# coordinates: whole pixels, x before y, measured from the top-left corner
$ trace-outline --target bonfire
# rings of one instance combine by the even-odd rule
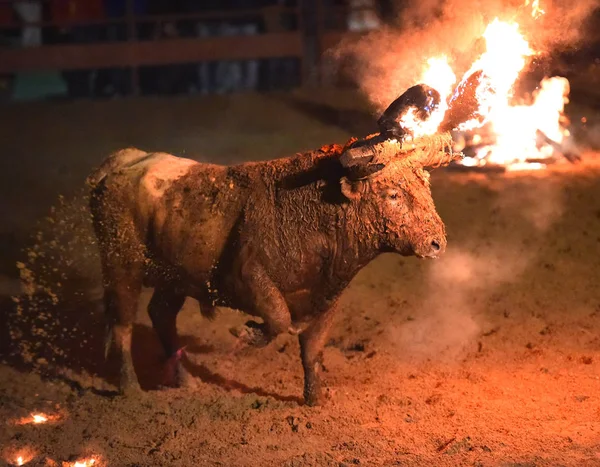
[[[536,55],[517,23],[496,18],[488,24],[483,35],[487,47],[459,82],[446,56],[431,57],[426,61],[427,65],[419,81],[439,94],[439,105],[435,106],[425,119],[417,106],[413,106],[397,118],[398,123],[410,137],[417,138],[445,130],[452,130],[455,152],[464,152],[465,158],[453,163],[454,167],[491,170],[531,170],[544,168],[551,163],[567,160],[574,163],[580,156],[570,140],[568,121],[564,115],[564,105],[568,103],[569,81],[562,77],[550,77],[543,79],[528,101],[514,105],[514,85],[530,59]],[[457,127],[440,128],[447,115],[448,109],[459,98],[457,91],[474,86],[474,97],[477,109],[467,121],[463,121]],[[531,13],[534,18],[540,17],[544,12],[537,1],[526,1],[525,5],[531,8]]]

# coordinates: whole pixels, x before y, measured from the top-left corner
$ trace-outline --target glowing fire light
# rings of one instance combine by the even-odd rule
[[[532,17],[536,19],[540,16],[546,13],[541,8],[539,4],[539,0],[533,0],[531,3],[532,12],[531,13]],[[529,0],[525,0],[525,6],[529,6],[530,2]]]
[[[18,425],[33,424],[42,424],[48,422],[52,418],[47,415],[43,413],[33,413],[28,417],[22,418],[14,422]]]
[[[35,454],[34,452],[28,449],[24,449],[26,450],[21,450],[17,453],[13,453],[16,457],[9,461],[8,462],[9,465],[22,466],[27,464],[34,458]]]
[[[48,419],[45,415],[41,414],[32,414],[33,423],[37,424],[44,423],[48,421]]]
[[[414,115],[415,110],[411,108],[401,119],[401,125],[406,128],[410,128],[415,138],[434,133],[442,121],[445,113],[448,107],[447,102],[447,97],[452,91],[452,87],[456,81],[456,77],[448,62],[447,56],[428,58],[428,67],[421,78],[420,82],[433,88],[440,93],[441,101],[437,109],[430,116],[425,122],[419,119]]]
[[[476,91],[478,106],[478,116],[460,126],[458,131],[469,131],[488,125],[495,139],[484,145],[479,134],[474,135],[472,144],[478,147],[474,157],[464,158],[461,163],[467,166],[481,166],[487,164],[504,165],[510,170],[537,170],[545,167],[544,163],[526,161],[547,159],[552,156],[556,145],[560,145],[569,134],[561,125],[564,107],[568,101],[569,83],[566,78],[556,77],[544,79],[532,96],[532,102],[527,105],[511,105],[514,84],[528,61],[535,53],[521,32],[517,23],[500,21],[497,17],[487,27],[483,35],[486,45],[485,51],[464,75],[463,81],[476,72],[481,71],[482,77]],[[402,126],[411,130],[416,137],[435,133],[447,108],[446,102],[456,82],[456,78],[446,57],[428,59],[426,69],[419,82],[429,85],[440,93],[442,103],[426,122],[420,121],[411,110],[400,121]],[[533,18],[544,14],[538,0],[525,0],[525,6],[531,5]]]
[[[92,458],[90,459],[81,461],[77,461],[73,464],[71,465],[74,467],[89,467],[95,465],[96,461],[94,458]]]
[[[19,419],[13,421],[13,423],[17,425],[36,424],[36,425],[54,422],[62,418],[61,415],[56,414],[54,415],[50,415],[43,413],[31,413],[30,416]]]
[[[502,22],[496,19],[487,27],[483,36],[486,41],[486,51],[473,65],[465,75],[465,79],[475,71],[483,70],[482,81],[477,90],[477,97],[479,104],[479,114],[484,117],[482,122],[478,120],[472,120],[464,124],[460,129],[471,129],[489,121],[493,121],[497,114],[509,106],[508,101],[512,96],[511,92],[515,81],[526,63],[526,57],[533,54],[527,42],[519,32],[517,23]]]

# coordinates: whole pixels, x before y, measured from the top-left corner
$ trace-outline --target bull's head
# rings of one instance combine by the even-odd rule
[[[444,252],[446,245],[445,226],[436,211],[430,189],[429,174],[427,170],[449,162],[460,155],[451,153],[451,138],[449,134],[425,138],[403,146],[396,141],[385,141],[369,146],[369,151],[363,151],[359,148],[350,149],[343,153],[340,159],[346,174],[341,180],[341,191],[351,203],[355,203],[357,208],[368,205],[371,212],[375,212],[378,218],[376,223],[382,251],[391,251],[406,255],[433,258]]]

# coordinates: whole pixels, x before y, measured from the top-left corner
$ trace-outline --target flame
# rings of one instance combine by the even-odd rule
[[[56,417],[51,417],[46,414],[42,413],[31,413],[29,417],[25,417],[17,420],[14,423],[18,425],[31,424],[40,424],[48,422],[50,420]]]
[[[440,93],[441,101],[437,109],[433,111],[429,118],[425,121],[418,119],[415,115],[415,109],[412,108],[399,120],[403,127],[411,129],[414,138],[420,137],[434,133],[442,121],[445,113],[448,107],[447,102],[447,97],[452,92],[452,88],[456,81],[456,75],[454,74],[446,56],[428,58],[428,66],[420,80],[420,82],[433,88]]]
[[[552,157],[555,151],[569,134],[561,125],[565,105],[568,101],[569,83],[566,78],[559,77],[545,78],[532,95],[529,105],[513,105],[514,84],[528,62],[535,54],[516,22],[501,21],[497,18],[487,25],[484,35],[486,50],[463,76],[463,81],[476,72],[482,72],[482,77],[476,91],[479,108],[477,117],[461,125],[458,131],[469,131],[489,129],[491,138],[484,142],[480,134],[474,133],[470,147],[477,146],[474,157],[465,157],[460,163],[470,166],[481,166],[486,164],[505,165],[509,170],[542,169],[547,166],[539,161]],[[418,119],[413,108],[399,122],[417,137],[435,133],[447,108],[447,102],[456,81],[456,77],[446,57],[429,58],[420,82],[437,89],[443,102],[425,123]],[[525,6],[531,5],[532,15],[535,19],[543,14],[539,0],[525,0]],[[527,162],[533,159],[537,162]]]
[[[539,0],[533,0],[531,3],[531,7],[532,11],[531,12],[531,16],[535,19],[536,19],[542,15],[545,14],[545,11],[541,9],[541,8],[539,4]],[[525,6],[529,6],[530,2],[529,0],[525,0]]]
[[[91,459],[81,460],[77,461],[70,465],[73,467],[90,467],[96,464],[96,459],[94,458],[89,458]]]
[[[33,423],[37,424],[44,423],[48,421],[48,419],[45,415],[41,414],[32,414]]]
[[[486,51],[472,66],[463,79],[480,70],[483,71],[483,77],[476,94],[479,104],[479,113],[484,120],[472,120],[462,125],[460,129],[472,129],[495,118],[497,112],[509,106],[509,101],[512,96],[512,88],[520,73],[526,64],[527,57],[533,54],[527,42],[519,31],[517,23],[501,22],[497,18],[488,25],[483,36],[486,41]]]
[[[36,454],[35,451],[29,448],[24,448],[17,451],[13,451],[6,460],[8,465],[22,466],[27,464],[33,460]]]

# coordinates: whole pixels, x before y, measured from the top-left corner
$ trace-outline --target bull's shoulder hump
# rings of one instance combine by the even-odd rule
[[[153,153],[151,156],[140,162],[139,170],[143,171],[142,182],[148,193],[155,197],[159,197],[168,189],[179,180],[192,172],[196,168],[201,167],[203,164],[193,160],[179,157],[164,153]]]

